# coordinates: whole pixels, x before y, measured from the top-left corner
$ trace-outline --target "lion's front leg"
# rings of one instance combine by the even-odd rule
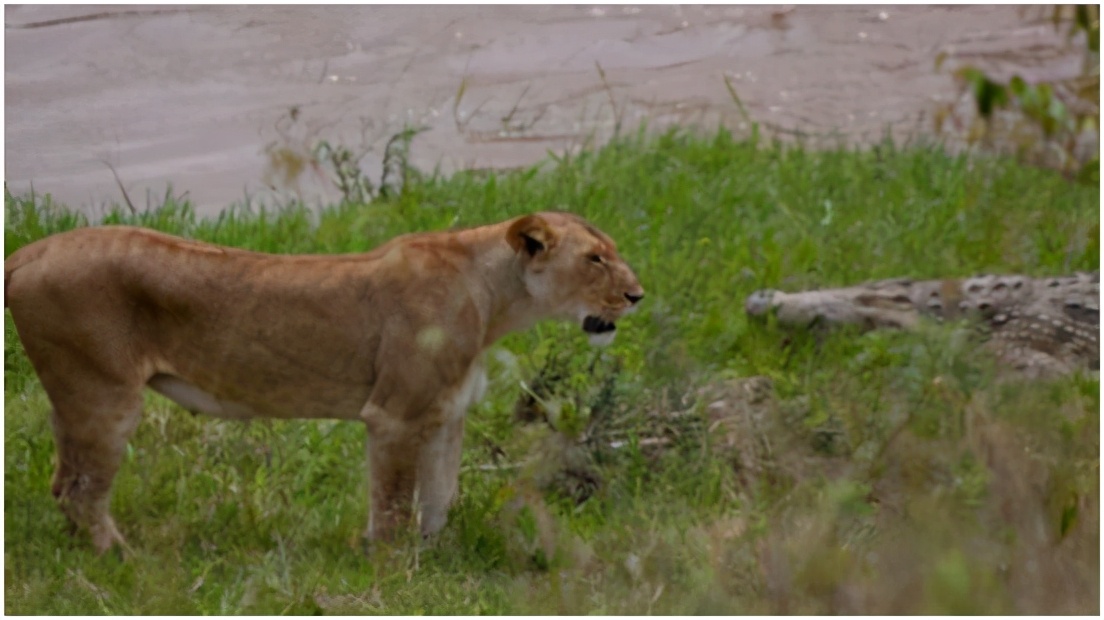
[[[370,521],[365,535],[369,540],[390,539],[396,528],[410,523],[416,501],[422,535],[434,534],[445,525],[449,506],[457,491],[465,415],[470,405],[482,396],[487,384],[481,359],[477,357],[466,363],[464,373],[445,390],[430,390],[409,385],[410,377],[439,377],[439,368],[449,366],[438,359],[420,369],[407,366],[402,389],[394,389],[393,384],[380,377],[377,390],[360,415],[368,426],[368,445],[371,483]]]
[[[468,367],[463,380],[456,384],[439,403],[440,424],[429,431],[419,453],[417,481],[418,489],[418,508],[422,535],[428,536],[442,530],[447,520],[447,512],[457,493],[465,417],[470,406],[481,399],[487,386],[482,356],[475,358]]]
[[[369,433],[368,448],[371,505],[369,524],[364,536],[370,540],[389,540],[398,528],[410,523],[416,501],[421,533],[428,536],[442,529],[446,522],[448,508],[457,492],[463,433],[463,417],[458,417],[429,430],[424,429],[419,433]]]
[[[420,529],[423,536],[428,536],[437,532],[443,528],[446,522],[448,509],[457,492],[464,422],[464,417],[458,417],[443,424],[432,432],[420,451],[418,463],[417,482],[418,508],[420,515]]]
[[[370,484],[370,515],[365,537],[370,541],[391,539],[397,529],[411,521],[417,470],[418,438],[414,435],[402,432],[390,433],[370,432],[367,442]]]

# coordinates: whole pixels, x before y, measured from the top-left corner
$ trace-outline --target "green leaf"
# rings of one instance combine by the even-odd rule
[[[1029,91],[1029,86],[1019,75],[1015,75],[1010,79],[1009,87],[1012,92],[1019,97],[1023,98]]]

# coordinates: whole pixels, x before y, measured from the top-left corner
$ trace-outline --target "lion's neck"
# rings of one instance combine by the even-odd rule
[[[486,335],[484,339],[484,347],[488,346],[510,332],[527,329],[540,320],[547,317],[542,315],[525,289],[520,277],[515,275],[519,288],[518,296],[511,298],[500,295],[496,300],[487,325]]]
[[[523,277],[523,268],[516,254],[506,241],[505,226],[500,224],[460,232],[472,249],[472,271],[480,276],[473,281],[473,293],[485,328],[484,347],[488,346],[508,333],[528,328],[544,317],[526,289]]]

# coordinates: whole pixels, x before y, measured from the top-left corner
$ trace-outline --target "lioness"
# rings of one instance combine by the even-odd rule
[[[609,237],[576,215],[552,212],[534,214],[474,229],[403,235],[367,253],[333,256],[264,254],[207,244],[134,227],[84,228],[46,238],[18,250],[5,261],[5,307],[10,308],[20,338],[50,400],[58,456],[51,491],[72,523],[87,529],[98,552],[124,542],[109,513],[109,493],[128,440],[140,420],[143,387],[149,386],[187,409],[225,418],[333,418],[363,421],[367,425],[371,506],[366,538],[385,539],[412,516],[415,500],[424,536],[442,529],[457,488],[464,415],[485,389],[482,352],[503,335],[549,318],[576,320],[597,345],[613,339],[615,321],[642,299],[643,289]]]

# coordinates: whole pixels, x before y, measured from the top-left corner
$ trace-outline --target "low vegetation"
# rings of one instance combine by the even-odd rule
[[[104,218],[243,248],[284,253],[362,251],[403,232],[480,224],[535,210],[559,208],[581,213],[612,235],[649,293],[640,311],[620,323],[618,340],[608,349],[590,350],[577,326],[549,324],[507,338],[489,352],[490,390],[468,416],[460,498],[443,533],[424,543],[411,539],[364,554],[359,538],[367,516],[363,426],[339,422],[229,422],[193,416],[153,394],[116,483],[112,510],[135,553],[95,557],[85,539],[70,537],[49,492],[53,447],[45,399],[7,316],[5,326],[5,611],[10,614],[713,613],[1074,613],[1099,614],[1099,384],[1093,375],[1034,382],[1002,380],[966,325],[934,326],[918,333],[796,332],[746,318],[741,303],[760,288],[805,289],[902,275],[925,279],[996,271],[1044,275],[1099,268],[1099,190],[1002,157],[949,157],[936,148],[878,145],[870,149],[822,151],[674,131],[659,136],[625,135],[603,148],[518,171],[411,177],[399,192],[364,205],[349,201],[316,214],[295,205],[267,210],[239,205],[212,219],[197,218],[187,203],[171,199],[147,214],[118,210]],[[91,222],[42,196],[6,197],[5,253],[52,233]]]
[[[1029,82],[1019,75],[1010,75],[1002,79],[993,77],[977,66],[950,61],[957,66],[952,72],[960,92],[956,101],[936,107],[933,117],[936,133],[962,131],[967,144],[1014,155],[1022,162],[1059,170],[1068,178],[1088,185],[1099,186],[1099,116],[1100,70],[1099,47],[1099,5],[1054,5],[1046,7],[1022,7],[1021,14],[1025,16],[1048,17],[1057,31],[1064,33],[1071,52],[1081,51],[1082,65],[1078,75],[1056,80],[1043,79]],[[965,113],[959,104],[966,92],[973,101],[973,111]],[[936,57],[935,65],[938,71],[949,58],[944,51]]]

